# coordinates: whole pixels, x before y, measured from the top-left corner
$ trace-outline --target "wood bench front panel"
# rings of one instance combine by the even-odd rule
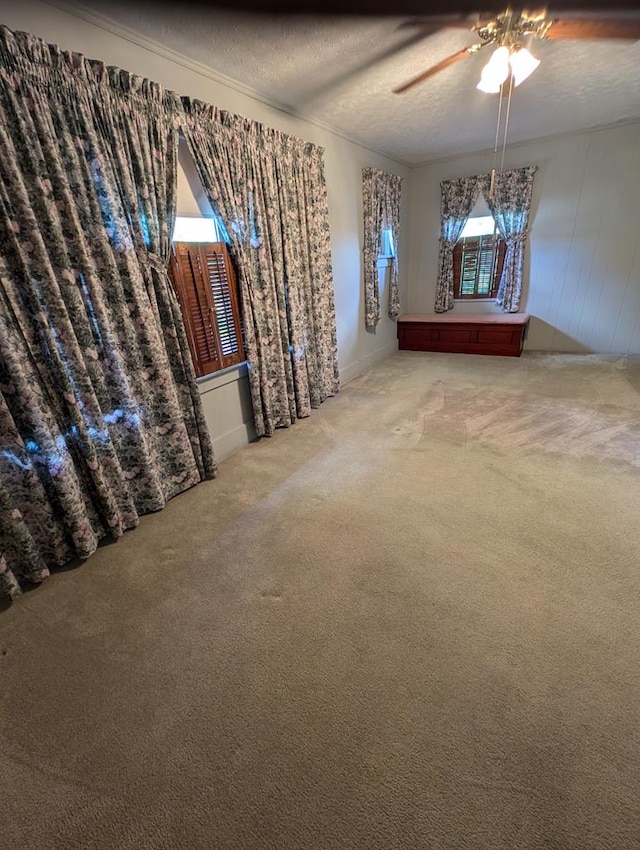
[[[520,356],[524,340],[526,322],[519,324],[475,324],[471,321],[462,321],[454,323],[450,322],[440,324],[436,322],[398,322],[397,331],[400,350],[435,351],[454,353],[462,353],[485,354],[501,356]]]

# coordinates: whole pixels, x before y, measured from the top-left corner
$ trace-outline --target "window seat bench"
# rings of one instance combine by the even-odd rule
[[[526,313],[456,314],[449,312],[438,314],[404,314],[397,319],[397,336],[400,350],[429,351],[480,354],[517,357],[521,354],[530,316]]]

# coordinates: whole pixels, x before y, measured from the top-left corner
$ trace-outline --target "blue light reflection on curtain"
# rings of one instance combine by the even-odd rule
[[[169,498],[216,472],[179,308],[166,272],[175,209],[177,132],[173,119],[179,100],[156,84],[48,46],[36,38],[0,27],[0,553],[0,594],[18,595],[21,580],[41,581],[53,566],[91,555],[104,535],[116,538],[137,524],[142,513],[162,508]]]

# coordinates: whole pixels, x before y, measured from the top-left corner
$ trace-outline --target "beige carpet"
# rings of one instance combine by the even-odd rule
[[[410,850],[534,850],[636,850],[640,845],[640,369],[637,359],[528,355],[520,359],[405,353],[396,355],[347,386],[309,419],[222,462],[219,478],[183,495],[78,569],[57,574],[0,615],[0,844],[8,850],[175,850]]]

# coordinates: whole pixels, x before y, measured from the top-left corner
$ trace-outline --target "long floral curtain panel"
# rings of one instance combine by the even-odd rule
[[[18,595],[21,581],[42,581],[52,567],[92,554],[103,536],[117,537],[137,523],[142,513],[162,508],[170,497],[217,473],[180,312],[166,272],[176,203],[176,155],[179,134],[186,136],[208,192],[230,235],[238,267],[254,417],[258,434],[267,434],[306,415],[339,387],[327,199],[322,149],[250,121],[179,96],[150,81],[0,27],[0,439],[0,594]]]
[[[269,436],[277,427],[285,427],[306,416],[339,388],[335,311],[330,248],[327,195],[321,148],[202,103],[185,100],[186,117],[183,130],[209,200],[223,220],[237,265],[256,434]]]
[[[490,175],[483,175],[477,179],[484,197],[495,220],[498,231],[507,246],[502,273],[497,292],[496,302],[504,312],[517,312],[520,308],[524,274],[525,249],[528,239],[528,228],[534,179],[537,169],[536,165],[504,171],[496,174],[492,193]]]
[[[475,176],[442,181],[441,186],[441,225],[437,283],[436,285],[435,312],[446,312],[454,308],[453,252],[480,192],[478,178]]]
[[[380,253],[383,230],[388,228],[391,232],[391,240],[395,250],[391,262],[389,297],[387,311],[389,318],[394,319],[399,315],[400,307],[397,248],[399,240],[402,178],[375,168],[364,168],[362,174],[364,235],[363,240],[364,290],[365,298],[365,324],[368,329],[374,329],[380,321],[382,313],[378,280],[378,260]]]
[[[21,579],[41,581],[53,566],[91,555],[103,536],[117,537],[138,523],[140,514],[162,508],[170,497],[215,474],[215,462],[200,403],[180,312],[165,271],[175,204],[179,98],[148,81],[48,45],[34,37],[0,28],[0,527],[0,593],[19,594]]]

